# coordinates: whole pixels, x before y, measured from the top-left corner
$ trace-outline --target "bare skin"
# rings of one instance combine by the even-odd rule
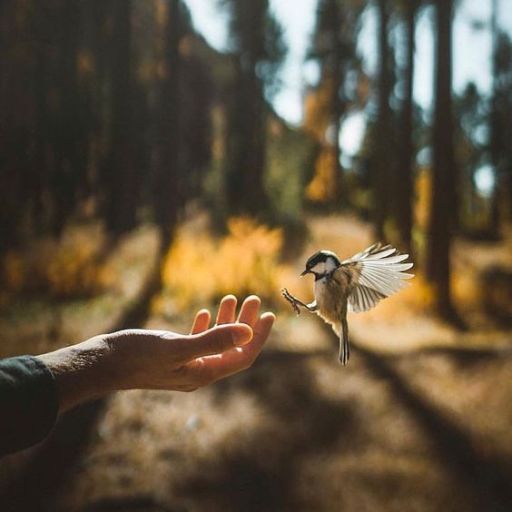
[[[104,395],[113,391],[127,389],[161,389],[179,391],[192,391],[250,367],[261,351],[276,317],[271,313],[260,314],[261,300],[255,296],[246,297],[236,317],[237,299],[232,295],[227,295],[220,303],[214,326],[210,327],[211,315],[205,308],[196,314],[190,333],[185,335],[169,331],[132,329],[96,336],[81,343],[38,356],[50,369],[56,378],[61,412],[81,403]]]

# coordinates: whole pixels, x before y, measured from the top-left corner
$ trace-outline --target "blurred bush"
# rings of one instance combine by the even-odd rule
[[[17,293],[46,295],[56,299],[64,299],[89,297],[99,293],[105,289],[110,282],[109,270],[104,264],[100,254],[103,246],[103,237],[97,232],[91,233],[86,230],[74,229],[69,231],[60,241],[53,239],[44,239],[34,242],[28,249],[11,250],[4,256],[0,279],[3,285],[2,293],[6,296]]]
[[[280,278],[283,268],[279,262],[283,239],[282,229],[272,229],[247,218],[233,218],[228,221],[228,232],[226,236],[216,239],[206,230],[190,230],[185,226],[180,229],[166,259],[163,269],[163,278],[166,296],[172,298],[177,310],[181,311],[215,302],[224,295],[232,293],[240,297],[250,294],[257,294],[265,301],[274,302],[279,295],[280,285]]]

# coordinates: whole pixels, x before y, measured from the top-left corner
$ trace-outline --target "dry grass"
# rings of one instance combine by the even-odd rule
[[[98,225],[71,229],[64,234],[61,240],[47,238],[36,241],[27,249],[8,252],[3,262],[2,274],[4,302],[9,295],[23,293],[41,293],[58,300],[93,296],[103,291],[112,283],[111,274],[97,257],[103,246],[105,238]]]

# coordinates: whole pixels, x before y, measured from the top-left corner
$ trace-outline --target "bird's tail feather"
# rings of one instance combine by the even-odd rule
[[[348,331],[348,323],[345,317],[341,323],[341,328],[339,331],[340,340],[339,351],[339,360],[342,365],[346,366],[350,357],[350,349]]]

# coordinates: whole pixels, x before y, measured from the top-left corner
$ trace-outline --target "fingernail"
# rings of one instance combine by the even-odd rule
[[[238,328],[232,332],[232,337],[234,345],[239,346],[244,345],[250,341],[252,337],[252,329],[247,326],[247,328]]]

